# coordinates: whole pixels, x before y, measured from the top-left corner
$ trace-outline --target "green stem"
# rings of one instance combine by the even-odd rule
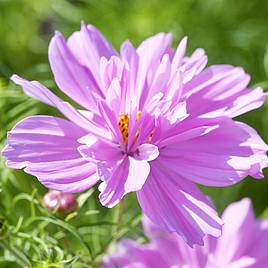
[[[124,204],[124,200],[121,200],[120,204],[119,202],[118,216],[117,221],[118,225],[121,224],[122,224],[122,219],[125,206]]]
[[[7,241],[1,239],[0,242],[0,246],[4,249],[8,250],[22,266],[23,267],[31,267],[31,264],[27,258],[20,252],[15,248],[9,245]]]

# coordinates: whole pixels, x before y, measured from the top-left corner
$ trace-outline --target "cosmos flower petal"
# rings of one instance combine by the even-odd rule
[[[98,136],[110,137],[109,133],[103,128],[99,125],[96,124],[92,117],[85,116],[84,113],[80,112],[71,105],[70,103],[66,102],[59,98],[43,85],[36,81],[28,81],[14,74],[11,78],[16,84],[21,86],[26,94],[32,97],[48,104],[55,107],[65,116],[70,120],[80,127],[91,132]]]
[[[254,258],[245,256],[246,257],[243,257],[238,260],[233,262],[229,265],[228,264],[228,268],[249,268],[253,266],[256,262],[256,260]]]
[[[161,59],[164,54],[168,53],[171,46],[172,37],[170,33],[159,33],[155,35],[148,38],[143,41],[137,49],[137,51],[138,55],[142,58],[143,56],[147,57],[143,59],[145,64],[146,60],[148,65],[150,63],[157,58],[157,59]],[[146,56],[146,52],[147,52],[147,56]]]
[[[258,230],[258,225],[254,215],[252,205],[250,199],[246,198],[237,203],[234,203],[228,206],[224,212],[222,217],[223,221],[226,225],[224,229],[224,237],[219,238],[219,242],[217,247],[215,251],[215,257],[220,260],[220,259],[224,259],[224,262],[227,264],[234,260],[238,254],[247,251],[248,245],[254,244],[256,235]],[[228,252],[226,252],[226,247],[228,247]]]
[[[148,96],[144,93],[149,90],[147,84],[152,84],[153,76],[150,82],[147,77],[148,72],[152,69],[156,70],[159,64],[159,62],[162,58],[164,54],[168,53],[168,52],[171,47],[171,42],[172,38],[170,34],[160,33],[143,41],[141,45],[137,49],[137,53],[139,57],[139,62],[137,75],[136,82],[135,94],[137,99],[143,103],[146,101],[142,97],[142,95]]]
[[[165,54],[161,60],[155,72],[154,79],[153,77],[152,82],[148,88],[149,89],[144,89],[140,98],[140,109],[146,109],[146,101],[150,101],[152,97],[161,92],[165,86],[169,82],[170,76],[171,66],[170,59],[168,54]]]
[[[122,107],[124,107],[124,102],[122,97],[121,99],[121,95],[123,92],[122,87],[121,87],[119,79],[115,77],[116,78],[112,78],[106,94],[106,101],[111,107],[111,108],[116,116],[119,117],[120,115],[120,111],[122,111]],[[112,57],[111,61],[113,59]],[[106,77],[108,77],[107,74]]]
[[[190,182],[177,177],[168,171],[169,170],[163,171],[158,167],[158,159],[151,164],[151,172],[142,189],[137,194],[139,202],[143,211],[154,223],[159,225],[164,230],[167,232],[177,232],[191,246],[195,244],[203,245],[203,237],[207,234],[218,237],[221,233],[221,228],[222,224],[215,211],[210,205],[209,201],[201,193],[194,184]]]
[[[96,112],[97,110],[96,104],[92,96],[93,93],[98,94],[103,97],[101,90],[98,87],[91,73],[83,66],[79,63],[69,49],[63,37],[60,33],[56,32],[50,43],[49,48],[49,59],[51,68],[54,75],[55,80],[60,89],[71,98],[84,107],[89,110]]]
[[[222,216],[224,224],[224,235],[218,239],[214,254],[215,261],[216,260],[224,266],[237,267],[266,267],[260,265],[262,261],[268,262],[267,246],[268,228],[267,221],[256,220],[250,198],[245,198],[240,201],[233,203],[226,208]],[[228,251],[226,251],[226,247],[228,247]],[[242,266],[238,266],[239,263]]]
[[[208,60],[204,50],[200,48],[197,48],[190,57],[185,57],[184,60],[185,61],[183,65],[180,68],[181,72],[182,70],[184,74],[183,83],[185,84],[190,81],[193,77],[198,75],[204,68],[206,65]]]
[[[159,225],[156,224],[152,222],[148,216],[144,214],[142,217],[142,225],[143,229],[146,234],[150,239],[154,239],[159,236],[159,237],[164,236],[162,237],[167,237],[163,234],[165,234]],[[167,232],[167,236],[169,235]]]
[[[115,144],[108,140],[101,139],[97,139],[95,136],[89,135],[87,135],[78,140],[78,141],[85,144],[78,147],[78,150],[85,159],[92,162],[100,161],[111,162],[115,163],[122,159],[122,153],[119,148],[119,146]]]
[[[94,173],[93,173],[84,179],[80,179],[80,180],[69,183],[61,183],[60,180],[57,182],[55,182],[47,180],[40,181],[48,188],[51,189],[53,189],[64,192],[72,192],[70,193],[82,192],[92,187],[99,181],[99,177],[95,170],[95,166],[93,167],[91,166],[92,170],[94,167]],[[79,168],[79,166],[76,167]]]
[[[253,153],[250,158],[251,164],[251,168],[249,172],[249,175],[257,179],[262,178],[264,177],[263,172],[262,170],[267,166],[268,162],[268,160],[266,152],[268,150],[268,146],[262,139],[258,134],[255,129],[252,128],[246,124],[241,122],[236,122],[235,124],[245,131],[249,136],[249,137],[243,144],[243,146],[247,146],[250,147],[253,152]]]
[[[51,99],[50,94],[53,95],[55,95],[54,94],[50,92],[47,88],[40,83],[36,81],[28,81],[14,74],[15,75],[12,75],[10,79],[16,84],[21,86],[22,87],[25,94],[33,98],[51,106],[55,106],[55,101]]]
[[[82,22],[81,26],[81,30],[72,34],[69,38],[67,42],[68,46],[79,62],[89,70],[93,76],[98,86],[101,87],[99,69],[99,65],[101,57],[105,57],[108,61],[111,56],[115,56],[119,54],[116,51],[112,46],[98,30],[92,25],[87,25]]]
[[[268,222],[265,218],[264,220],[259,220],[258,224],[257,222],[258,227],[255,232],[254,239],[254,241],[252,241],[252,244],[249,244],[243,250],[249,252],[248,255],[253,255],[256,261],[256,268],[261,267],[267,267],[268,263],[267,249],[268,245]],[[257,246],[251,249],[249,245],[257,245]]]
[[[106,123],[107,127],[109,128],[111,133],[113,134],[114,138],[118,139],[118,142],[122,143],[123,141],[122,135],[119,129],[118,124],[118,120],[115,116],[115,115],[111,109],[107,104],[106,102],[102,101],[101,100],[98,104],[99,110],[103,118]]]
[[[142,224],[144,231],[146,235],[150,240],[154,247],[160,254],[164,259],[166,263],[167,266],[169,267],[177,263],[179,268],[180,266],[182,257],[186,254],[188,255],[187,257],[189,260],[193,258],[192,257],[190,253],[192,248],[187,245],[186,247],[184,240],[182,243],[182,250],[177,240],[177,235],[173,233],[169,233],[163,232],[163,229],[158,225],[154,223],[144,214],[143,215],[142,220]],[[165,252],[167,254],[161,254],[161,252]]]
[[[116,254],[104,257],[103,261],[104,261],[102,268],[120,267],[129,268],[137,268],[154,267],[158,267],[165,268],[166,264],[163,258],[159,252],[153,248],[148,246],[142,247],[136,242],[126,238],[121,240],[118,244],[118,251]]]
[[[45,185],[57,190],[68,191],[81,191],[89,188],[97,182],[98,178],[95,176],[96,170],[95,166],[90,164],[81,157],[77,150],[78,144],[77,139],[81,134],[86,132],[71,122],[63,119],[50,116],[33,116],[25,119],[20,122],[9,132],[8,137],[7,144],[2,153],[7,160],[7,165],[12,168],[25,168],[25,172],[35,176]]]
[[[188,96],[188,112],[193,115],[197,115],[209,113],[213,111],[218,111],[223,114],[221,109],[224,108],[224,114],[230,117],[234,117],[259,107],[262,105],[266,97],[261,88],[251,89],[246,88],[249,82],[250,78],[248,74],[246,74],[242,68],[223,65],[216,65],[208,68],[202,72],[185,85],[184,91]]]
[[[186,37],[184,37],[180,42],[177,48],[173,57],[171,66],[172,74],[173,76],[176,73],[181,66],[184,58],[185,57],[186,49],[188,38]]]
[[[143,161],[137,160],[131,157],[126,157],[113,171],[110,177],[107,182],[103,182],[101,188],[100,200],[103,205],[108,207],[112,207],[118,203],[123,197],[127,193],[140,190],[143,186],[149,174],[150,170],[150,166],[147,161]]]
[[[213,65],[208,67],[192,80],[185,84],[183,93],[185,97],[189,97],[192,95],[201,91],[205,92],[206,90],[205,89],[210,86],[223,80],[227,77],[240,75],[244,77],[244,72],[241,67],[236,67],[229,65]]]
[[[228,115],[234,117],[238,116],[245,113],[258,108],[262,106],[267,97],[267,93],[264,93],[263,89],[259,87],[258,87],[254,89],[245,89],[242,91],[240,93],[233,102],[232,109],[231,107],[228,111]]]
[[[162,149],[159,159],[163,165],[168,165],[170,169],[174,171],[179,176],[197,183],[210,186],[224,186],[236,183],[248,175],[261,177],[262,169],[267,163],[267,158],[266,154],[267,146],[252,128],[244,124],[234,122],[230,120],[225,120],[220,123],[219,127],[213,130],[205,135],[201,135],[189,140],[182,140],[181,142],[175,143]],[[217,162],[215,160],[217,156]]]
[[[219,127],[219,125],[215,125],[217,124],[210,126],[201,126],[187,130],[167,138],[160,141],[158,145],[160,147],[164,147],[168,145],[172,145],[185,141],[189,140],[205,135]]]
[[[136,49],[128,39],[127,41],[123,42],[120,49],[120,54],[123,62],[126,64],[129,75],[128,88],[128,93],[127,98],[129,102],[131,97],[135,96],[135,86],[137,73],[138,69],[139,59]]]
[[[142,144],[137,148],[138,152],[137,156],[135,156],[135,159],[139,160],[143,160],[150,161],[154,160],[159,156],[159,152],[158,147],[152,144]]]

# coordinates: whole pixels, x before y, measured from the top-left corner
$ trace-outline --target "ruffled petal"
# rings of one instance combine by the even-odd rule
[[[16,75],[11,76],[11,80],[22,87],[25,93],[29,96],[33,98],[41,101],[57,108],[64,116],[77,125],[82,128],[90,132],[96,134],[94,135],[107,138],[112,136],[107,131],[95,120],[91,113],[88,112],[86,113],[82,111],[81,112],[74,108],[70,103],[66,102],[59,98],[43,85],[36,81],[28,81]]]
[[[124,89],[126,85],[122,85],[127,83],[122,81],[125,68],[123,68],[123,66],[122,62],[119,57],[113,56],[108,60],[103,57],[100,60],[100,77],[103,90],[105,94],[106,99],[110,104],[115,101],[115,109],[120,109],[120,103],[124,101],[125,96],[123,88]]]
[[[83,159],[77,150],[78,144],[77,139],[86,133],[83,129],[68,121],[63,119],[50,116],[33,116],[25,119],[20,122],[8,133],[7,144],[2,153],[7,160],[7,165],[12,168],[25,168],[25,172],[36,176],[43,184],[49,188],[67,192],[75,192],[82,191],[89,188],[98,181],[98,176],[96,176],[96,166]]]
[[[142,222],[145,233],[149,238],[151,243],[162,256],[169,265],[167,266],[170,267],[175,264],[183,268],[184,260],[184,256],[188,252],[187,257],[189,257],[190,253],[193,249],[188,246],[182,238],[178,235],[174,233],[168,233],[164,231],[160,226],[154,223],[145,215],[143,215]],[[188,262],[192,259],[188,258]]]
[[[119,145],[113,143],[108,140],[101,139],[97,139],[93,136],[91,135],[87,135],[78,140],[78,141],[85,144],[78,147],[78,150],[85,159],[92,162],[96,162],[100,161],[111,162],[115,163],[122,159],[123,155]]]
[[[137,149],[137,150],[136,154],[135,159],[139,160],[143,160],[150,161],[154,160],[159,156],[159,152],[158,147],[152,144],[141,144]]]
[[[150,86],[148,90],[149,91],[144,91],[141,97],[140,104],[142,108],[145,104],[146,100],[150,102],[151,98],[155,96],[158,92],[163,92],[165,88],[166,88],[170,78],[171,66],[169,55],[165,54],[162,59],[161,59],[157,68],[155,71],[154,77]]]
[[[100,188],[101,193],[100,196],[100,200],[103,205],[107,207],[112,207],[118,203],[123,197],[127,193],[140,190],[143,186],[149,174],[150,170],[150,166],[147,161],[143,161],[137,160],[132,157],[125,157],[122,162],[116,166],[107,181],[103,182]]]
[[[180,42],[177,48],[173,57],[171,67],[171,72],[173,76],[178,70],[181,66],[183,62],[184,56],[185,58],[186,49],[188,38],[186,37],[184,37]]]
[[[135,92],[136,99],[140,102],[134,104],[139,107],[140,111],[148,95],[150,87],[154,79],[154,75],[149,75],[149,71],[151,74],[155,73],[163,56],[171,49],[171,40],[172,38],[170,34],[160,33],[143,41],[141,45],[137,49],[137,53],[139,57],[139,62],[136,81]]]
[[[245,265],[241,267],[250,267],[252,266],[246,265],[247,261],[255,262],[253,257],[252,259],[251,249],[258,246],[258,240],[256,240],[256,235],[259,236],[258,223],[255,217],[250,199],[245,198],[240,201],[232,204],[227,207],[223,213],[222,218],[224,223],[223,230],[223,236],[218,239],[216,249],[214,253],[215,263],[220,264],[225,267],[231,264],[235,267],[239,267],[241,266],[235,266],[235,263],[239,261],[242,257],[244,257]],[[243,263],[243,260],[240,260],[241,264]],[[233,267],[232,265],[229,267]]]
[[[256,262],[254,268],[264,267],[268,267],[268,257],[267,253],[268,243],[268,221],[266,220],[259,220],[258,225],[258,229],[255,234],[254,239],[254,241],[248,245],[247,249],[248,255],[253,256]],[[254,245],[253,249],[252,245]]]
[[[89,110],[97,112],[97,107],[93,95],[95,94],[99,95],[103,97],[102,93],[98,87],[91,73],[83,66],[79,63],[69,49],[63,37],[60,33],[56,32],[55,36],[52,39],[49,46],[49,52],[48,50],[50,65],[56,82],[60,89],[71,98],[75,101]]]
[[[262,140],[254,130],[245,124],[233,122],[232,120],[225,120],[218,124],[218,128],[210,129],[212,131],[207,131],[205,127],[194,128],[170,138],[174,143],[160,149],[160,154],[159,158],[163,166],[174,171],[179,176],[197,183],[209,186],[224,186],[236,183],[249,175],[260,178],[262,174],[262,168],[267,167],[267,158],[266,153],[268,146]],[[203,129],[208,133],[199,133],[199,136],[190,136],[193,134],[198,134],[196,131]],[[189,140],[183,140],[186,136]]]
[[[248,89],[247,86],[250,79],[249,75],[245,73],[243,69],[239,67],[235,67],[227,65],[215,65],[206,69],[186,84],[184,88],[184,95],[187,99],[188,104],[187,109],[190,114],[194,116],[210,113],[213,113],[214,116],[218,116],[219,114],[231,117],[237,116],[261,106],[265,100],[266,96],[261,88],[253,89]]]
[[[140,245],[133,241],[127,239],[123,239],[118,244],[118,249],[117,253],[112,254],[109,256],[105,256],[103,261],[104,263],[103,268],[119,267],[122,268],[146,268],[157,267],[166,268],[170,267],[165,261],[161,253],[149,246],[144,245]]]
[[[100,101],[98,104],[99,110],[106,125],[112,134],[114,139],[121,144],[124,144],[123,138],[119,128],[118,125],[118,118],[116,118],[115,114],[107,104],[105,101]]]
[[[197,48],[190,57],[186,57],[184,58],[184,62],[180,68],[180,71],[183,72],[183,83],[185,84],[193,79],[193,77],[198,75],[204,68],[206,65],[208,60],[204,50],[200,48]]]
[[[125,69],[127,73],[127,84],[125,81],[126,91],[126,98],[125,96],[126,109],[130,109],[129,108],[134,99],[136,100],[133,102],[138,103],[138,99],[135,99],[136,79],[138,70],[139,58],[136,50],[134,46],[128,40],[121,44],[120,53],[122,61],[125,65]]]
[[[246,124],[241,122],[236,122],[237,127],[238,126],[246,132],[249,136],[249,138],[243,144],[243,146],[247,146],[250,147],[253,152],[251,156],[250,155],[251,168],[249,171],[249,175],[257,179],[262,178],[264,177],[263,173],[263,169],[267,167],[268,165],[268,161],[267,154],[268,146],[262,139],[256,131],[256,130],[252,128]]]
[[[213,265],[207,267],[209,257],[208,254],[212,254],[214,248],[212,248],[208,240],[209,237],[214,242],[218,240],[214,237],[206,236],[204,239],[204,246],[199,246],[197,245],[192,248],[187,245],[180,236],[174,233],[167,233],[162,230],[159,225],[155,224],[147,217],[144,214],[142,223],[146,234],[150,239],[151,244],[152,244],[165,260],[169,264],[168,267],[183,267],[188,268],[192,267],[201,268],[212,268]]]
[[[237,268],[244,267],[249,267],[253,268],[266,267],[268,263],[267,247],[268,245],[268,221],[255,218],[254,212],[251,200],[249,198],[245,198],[237,202],[233,203],[226,208],[222,216],[224,224],[223,229],[223,235],[217,241],[217,245],[214,254],[215,267],[220,264],[224,267],[233,267]]]
[[[197,188],[194,184],[179,177],[167,168],[162,170],[159,166],[159,162],[158,159],[151,163],[151,172],[142,189],[137,192],[138,199],[142,209],[147,216],[156,224],[157,224],[164,230],[168,232],[177,232],[191,247],[195,244],[203,245],[203,237],[208,234],[216,237],[220,236],[222,223],[221,221],[207,199]]]
[[[105,57],[108,61],[112,55],[119,55],[113,47],[97,29],[92,25],[87,25],[82,22],[80,31],[74,33],[69,37],[68,42],[68,46],[72,52],[81,64],[87,68],[93,76],[95,81],[99,88],[101,88],[100,73],[99,74],[100,68],[100,61],[101,57]]]

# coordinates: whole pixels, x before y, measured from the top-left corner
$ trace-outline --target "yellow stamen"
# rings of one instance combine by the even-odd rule
[[[118,123],[120,131],[122,135],[124,142],[127,143],[128,139],[128,129],[129,119],[129,115],[127,114],[121,114],[119,119],[119,123]]]
[[[141,111],[138,111],[136,115],[136,120],[137,122],[141,114]]]
[[[134,142],[135,144],[137,140],[140,132],[140,128],[139,128],[136,133],[134,138]]]
[[[121,114],[119,118],[119,122],[118,123],[120,131],[122,135],[123,139],[126,145],[128,142],[128,133],[129,119],[129,115],[127,114]],[[134,144],[137,140],[140,132],[140,128],[139,128],[136,133],[134,139]],[[150,143],[152,139],[154,133],[154,129],[148,139],[147,143]],[[138,111],[136,115],[136,120],[137,122],[141,114],[141,111]]]
[[[153,137],[155,131],[153,129],[148,139],[147,143],[150,143]]]

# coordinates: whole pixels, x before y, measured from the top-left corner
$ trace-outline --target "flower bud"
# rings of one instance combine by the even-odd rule
[[[43,206],[47,208],[50,211],[58,210],[58,211],[66,213],[73,211],[76,208],[77,204],[76,198],[74,194],[70,193],[67,193],[54,190],[50,190],[44,195],[43,200]]]

